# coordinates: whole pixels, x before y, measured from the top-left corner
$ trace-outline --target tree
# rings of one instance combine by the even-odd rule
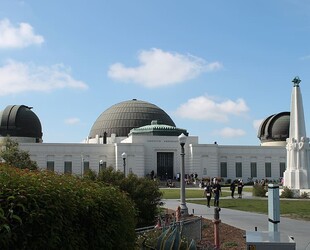
[[[149,226],[153,224],[156,216],[158,212],[158,208],[161,200],[162,194],[159,189],[159,183],[155,181],[148,178],[142,178],[137,176],[132,173],[125,177],[124,173],[119,171],[115,171],[111,166],[101,171],[97,177],[97,181],[106,184],[118,187],[122,191],[126,192],[135,204],[137,220],[137,227]],[[88,178],[94,180],[92,175],[89,174],[83,178]]]
[[[22,169],[26,169],[27,168],[31,170],[33,170],[37,169],[37,164],[36,162],[31,160],[30,157],[29,152],[19,149],[19,143],[14,140],[13,140],[9,137],[7,137],[2,145],[2,148],[0,152],[0,158],[2,158],[8,165]]]

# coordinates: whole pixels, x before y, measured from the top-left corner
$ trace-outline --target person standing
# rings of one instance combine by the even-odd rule
[[[207,199],[207,207],[211,208],[210,207],[210,202],[212,195],[212,187],[210,183],[211,182],[208,182],[204,189],[204,194]]]
[[[231,183],[230,187],[231,193],[231,197],[234,198],[235,186],[236,188],[235,184],[235,180],[234,179]]]
[[[214,205],[215,207],[219,207],[219,202],[220,194],[222,194],[221,191],[221,185],[219,183],[217,179],[215,179],[215,184],[213,185],[214,201]]]
[[[238,198],[242,198],[242,192],[244,184],[243,183],[242,179],[239,179],[238,184]]]

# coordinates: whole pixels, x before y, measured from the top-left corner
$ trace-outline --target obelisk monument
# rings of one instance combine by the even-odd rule
[[[299,85],[301,81],[299,77],[295,77],[292,82],[293,82],[293,88],[291,96],[290,126],[289,133],[289,138],[287,138],[287,142],[286,146],[287,152],[287,167],[284,173],[284,181],[283,185],[291,189],[299,190],[304,189],[310,189],[310,180],[309,145],[309,138],[306,137],[306,131],[302,98],[300,87]]]

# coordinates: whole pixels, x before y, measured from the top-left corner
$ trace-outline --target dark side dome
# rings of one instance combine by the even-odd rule
[[[264,120],[263,121],[260,126],[258,132],[258,137],[261,141],[261,143],[278,142],[286,142],[286,140],[289,136],[290,118],[290,112],[282,112],[280,113],[271,115]]]
[[[100,138],[105,136],[109,137],[113,134],[119,137],[127,137],[131,129],[140,127],[151,124],[152,120],[156,120],[159,122],[157,123],[173,126],[175,127],[175,124],[168,114],[163,110],[157,106],[148,102],[143,101],[135,99],[127,101],[121,102],[112,106],[103,112],[97,119],[93,125],[89,134],[89,138],[95,138],[97,134]]]
[[[36,142],[42,142],[42,130],[41,123],[39,119],[35,113],[31,109],[33,108],[23,105],[8,105],[0,114],[0,136],[5,137],[5,136],[18,137],[27,137],[34,138]]]

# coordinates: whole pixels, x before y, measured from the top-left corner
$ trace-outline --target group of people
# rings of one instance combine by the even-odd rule
[[[212,183],[209,181],[204,188],[204,194],[207,199],[207,206],[210,207],[210,203],[212,195],[213,193],[214,195],[214,205],[215,207],[219,207],[219,200],[221,193],[221,186],[218,180],[216,179],[217,178],[213,179]]]
[[[207,183],[204,188],[204,195],[207,199],[207,206],[210,207],[210,203],[212,196],[213,193],[214,197],[214,207],[219,207],[219,200],[220,196],[222,193],[221,186],[218,180],[218,179],[215,178],[211,181],[207,182]],[[242,180],[243,179],[237,179],[239,180],[232,181],[231,186],[230,184],[231,196],[232,198],[236,198],[234,197],[236,186],[237,188],[238,194],[238,198],[242,198],[242,192],[244,184]]]
[[[235,198],[234,195],[236,187],[237,187],[238,197],[238,198],[242,198],[242,192],[244,184],[242,179],[240,179],[232,181],[230,185],[231,195],[232,198]]]

